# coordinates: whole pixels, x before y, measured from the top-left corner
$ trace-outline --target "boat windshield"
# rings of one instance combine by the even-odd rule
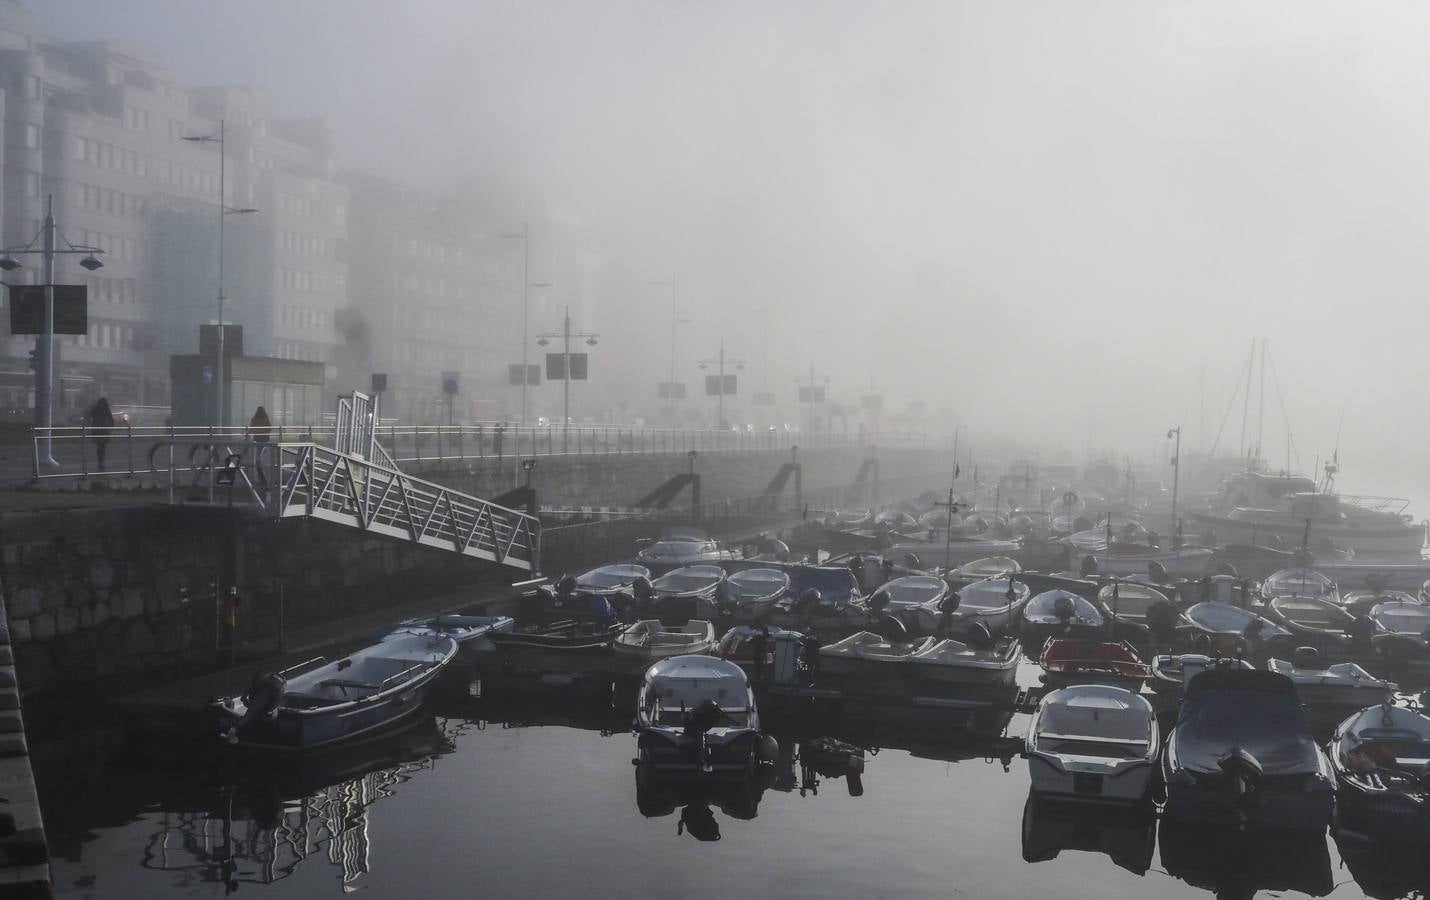
[[[967,585],[959,590],[960,608],[983,609],[1001,609],[1007,607],[1023,593],[1017,586],[1013,587],[1014,597],[1011,602],[1008,596],[1010,579],[988,579]]]
[[[1405,634],[1419,634],[1430,625],[1430,610],[1418,609],[1410,606],[1398,609],[1380,610],[1375,615],[1375,619],[1385,628],[1389,631]]]
[[[643,573],[639,571],[623,569],[606,568],[594,570],[586,573],[578,578],[578,585],[589,588],[600,589],[607,589],[629,585],[635,578]]]
[[[941,579],[928,576],[912,576],[893,580],[880,588],[880,592],[886,595],[893,605],[912,605],[934,600],[944,592],[946,585]]]
[[[652,584],[657,591],[672,593],[683,593],[708,589],[719,581],[718,577],[708,575],[676,571],[660,577]]]
[[[749,570],[732,574],[729,580],[737,586],[742,596],[765,596],[782,591],[789,586],[789,577],[782,572],[765,569],[763,570]]]

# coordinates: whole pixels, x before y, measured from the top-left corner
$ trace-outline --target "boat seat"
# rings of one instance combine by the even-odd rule
[[[1144,738],[1121,738],[1105,736],[1062,734],[1061,733],[1041,732],[1038,737],[1046,739],[1095,743],[1117,744],[1131,746],[1144,746],[1149,742]]]

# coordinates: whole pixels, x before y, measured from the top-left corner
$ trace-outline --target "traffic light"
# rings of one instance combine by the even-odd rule
[[[28,367],[32,370],[37,370],[38,365],[37,358],[37,349],[32,349],[28,351],[29,363],[28,361]]]

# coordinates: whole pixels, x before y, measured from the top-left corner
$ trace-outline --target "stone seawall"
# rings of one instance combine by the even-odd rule
[[[408,600],[452,590],[465,579],[490,578],[488,567],[453,554],[372,537],[322,523],[295,520],[272,522],[241,510],[145,506],[12,512],[0,516],[0,577],[21,684],[26,694],[99,685],[117,689],[161,671],[208,668],[228,658],[227,602],[217,586],[231,584],[240,590],[234,629],[240,644],[270,637],[287,628],[373,609],[397,599]]]

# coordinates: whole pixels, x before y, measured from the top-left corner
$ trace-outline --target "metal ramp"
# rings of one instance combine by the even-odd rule
[[[268,444],[233,442],[210,448],[211,465],[202,468],[195,479],[209,478],[209,498],[215,502],[214,485],[227,490],[230,503],[238,490],[272,518],[314,518],[535,573],[539,571],[541,527],[537,517],[403,473],[375,439],[371,423],[376,420],[376,402],[363,394],[340,398],[334,448],[311,442]]]

